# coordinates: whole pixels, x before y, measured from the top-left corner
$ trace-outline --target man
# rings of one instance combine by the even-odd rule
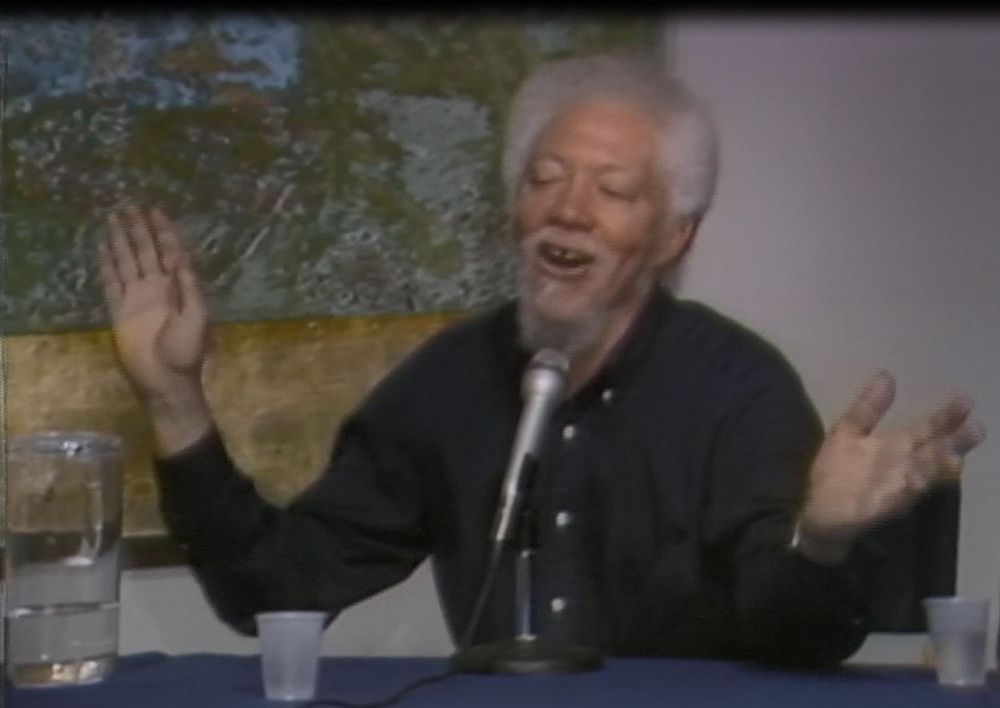
[[[714,126],[706,112],[678,81],[638,55],[613,54],[552,62],[532,74],[515,99],[504,159],[519,266],[518,300],[442,331],[393,371],[343,424],[326,471],[284,510],[265,503],[229,460],[200,383],[209,323],[201,290],[174,227],[163,213],[132,208],[109,218],[110,238],[102,249],[102,272],[119,358],[153,424],[163,513],[219,615],[238,630],[251,633],[253,612],[283,608],[339,610],[402,579],[430,553],[448,626],[457,641],[467,629],[489,556],[490,526],[520,409],[520,379],[533,351],[559,349],[569,357],[568,397],[556,410],[539,464],[537,594],[540,632],[616,654],[736,657],[791,663],[833,663],[853,653],[869,628],[869,617],[853,566],[859,536],[880,521],[906,510],[934,484],[957,477],[964,457],[985,435],[965,399],[951,400],[918,425],[881,435],[873,429],[892,401],[894,383],[884,371],[875,374],[824,440],[817,415],[790,364],[761,338],[702,305],[677,300],[659,285],[689,249],[714,191],[717,158]],[[512,582],[501,576],[474,634],[477,642],[512,636]]]

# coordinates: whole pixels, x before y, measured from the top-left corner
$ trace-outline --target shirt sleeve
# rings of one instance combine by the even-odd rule
[[[719,433],[711,474],[711,504],[708,530],[709,552],[731,584],[740,653],[752,659],[789,665],[819,665],[839,662],[858,649],[872,622],[851,557],[833,566],[814,562],[789,547],[794,516],[801,503],[809,467],[823,437],[820,420],[794,372],[762,375],[746,397],[729,411]]]
[[[326,471],[284,509],[268,502],[258,494],[251,479],[237,470],[215,428],[184,452],[154,462],[164,520],[171,535],[186,550],[191,567],[218,616],[240,633],[253,634],[255,612],[286,609],[317,609],[335,614],[345,607],[404,579],[426,556],[430,545],[423,518],[420,485],[410,460],[403,450],[373,425],[363,411],[344,422]]]

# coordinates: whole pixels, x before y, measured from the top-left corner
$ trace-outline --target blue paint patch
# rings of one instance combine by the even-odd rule
[[[208,104],[213,98],[205,82],[233,82],[257,90],[284,90],[298,81],[301,28],[290,20],[267,20],[250,16],[238,16],[206,22],[175,14],[152,19],[127,20],[123,19],[80,20],[21,19],[10,22],[9,61],[9,91],[19,113],[37,108],[39,100],[87,94],[112,95],[134,106],[153,106],[159,108],[187,107]],[[214,41],[222,58],[240,70],[205,71],[193,76],[179,75],[163,65],[163,55],[186,47],[204,36]]]
[[[259,89],[285,89],[298,80],[301,30],[297,24],[287,20],[266,20],[251,18],[234,18],[215,22],[210,30],[223,54],[228,60],[238,64],[257,64],[260,68],[235,72],[218,72],[217,77],[222,80],[244,83]]]
[[[11,97],[30,96],[59,97],[83,92],[87,89],[88,61],[92,39],[90,22],[82,20],[72,21],[59,21],[44,19],[21,19],[8,22],[8,86]]]

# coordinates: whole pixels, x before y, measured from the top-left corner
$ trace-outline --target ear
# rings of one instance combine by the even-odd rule
[[[667,269],[679,262],[688,251],[693,243],[701,221],[694,217],[687,217],[673,222],[667,227],[667,231],[657,245],[654,255],[654,262],[659,269]]]

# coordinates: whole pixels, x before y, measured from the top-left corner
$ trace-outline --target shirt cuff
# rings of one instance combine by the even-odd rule
[[[224,496],[234,483],[242,482],[242,477],[237,473],[218,430],[213,426],[204,436],[183,450],[166,458],[153,457],[154,478],[159,490],[161,510],[168,528],[182,544],[190,534],[197,532],[198,520],[211,513],[211,506]]]
[[[790,540],[788,544],[788,549],[815,563],[825,565],[838,565],[844,562],[850,552],[850,544],[839,542],[819,542],[815,539],[806,538],[802,533],[801,521],[797,518],[794,524]]]

